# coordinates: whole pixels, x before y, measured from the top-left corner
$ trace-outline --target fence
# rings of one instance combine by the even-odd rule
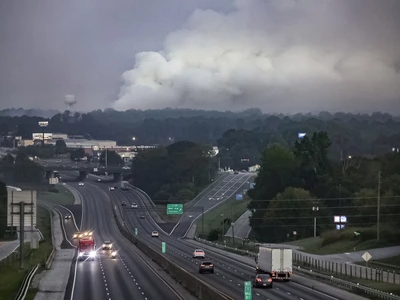
[[[299,266],[303,267],[320,272],[332,274],[336,276],[348,277],[353,278],[370,280],[387,283],[394,284],[400,284],[400,274],[397,274],[393,269],[392,271],[381,268],[374,268],[351,264],[318,259],[304,254],[293,252],[293,263]]]

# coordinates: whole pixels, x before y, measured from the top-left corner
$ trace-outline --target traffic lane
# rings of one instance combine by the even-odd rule
[[[187,262],[194,264],[194,268],[198,268],[199,264],[196,260],[192,258],[192,254],[195,249],[191,246],[185,244],[179,241],[161,233],[159,238],[151,238],[150,220],[142,220],[138,221],[136,213],[127,213],[126,221],[128,225],[138,227],[139,229],[139,237],[146,239],[149,246],[153,245],[155,250],[161,250],[161,243],[164,241],[167,245],[167,256],[171,256],[171,252],[172,250],[172,260],[178,260],[180,264],[184,263],[187,268]],[[230,261],[221,261],[209,253],[206,253],[206,259],[211,261],[216,265],[216,270],[220,270],[217,276],[221,276],[221,278],[225,280],[225,283],[240,285],[245,281],[254,279],[255,273],[254,267],[249,271],[243,270],[243,266],[230,266]],[[311,296],[309,292],[306,288],[289,286],[283,283],[278,282],[274,284],[274,288],[286,294],[305,299],[332,299],[326,296],[323,296],[315,292]],[[261,295],[268,296],[272,293],[268,291],[261,290],[257,292]],[[144,231],[144,235],[140,233]],[[173,256],[175,252],[177,256]]]
[[[199,200],[194,206],[182,215],[182,217],[171,234],[177,237],[182,237],[188,230],[193,221],[201,216],[203,212],[206,213],[207,211],[220,205],[231,197],[247,184],[247,182],[251,175],[235,175],[239,177],[233,177],[232,181],[228,181],[227,185],[221,187],[218,191],[213,194],[206,195]]]
[[[119,231],[113,219],[112,212],[108,208],[111,204],[106,200],[104,198],[104,194],[95,187],[91,192],[95,194],[96,201],[87,201],[88,203],[92,202],[93,206],[88,208],[95,213],[95,215],[100,217],[96,218],[97,222],[96,228],[103,226],[99,234],[103,240],[106,239],[113,242],[119,254],[119,258],[122,263],[117,265],[125,267],[126,274],[123,278],[124,281],[128,280],[132,286],[136,287],[136,291],[140,293],[141,297],[153,299],[163,299],[165,296],[168,299],[180,299],[170,287],[163,282],[153,270],[149,268],[141,258],[137,255],[135,255],[135,249],[130,241],[126,240]],[[116,299],[136,299],[133,294],[128,297],[124,296]],[[109,224],[111,226],[105,226],[105,224]]]
[[[94,233],[95,238],[98,249],[97,251],[98,255],[97,255],[102,273],[103,280],[107,295],[111,298],[118,299],[144,299],[146,296],[141,286],[134,288],[130,288],[136,283],[132,280],[137,278],[139,274],[138,270],[134,269],[132,272],[127,268],[125,263],[123,264],[120,257],[118,259],[111,259],[110,255],[112,251],[106,250],[102,250],[102,244],[106,241],[111,241],[117,250],[122,246],[119,240],[112,231],[110,226],[104,226],[110,223],[110,217],[102,207],[104,206],[99,203],[99,197],[95,200],[91,197],[86,196],[88,211],[90,211],[91,215],[87,217],[89,226],[96,229]],[[120,251],[120,256],[123,254]]]
[[[156,251],[161,251],[161,244],[164,240],[167,244],[167,251],[164,255],[198,278],[217,288],[223,292],[235,298],[237,294],[242,292],[244,281],[253,279],[251,278],[244,278],[240,275],[236,274],[232,270],[215,267],[215,274],[199,274],[198,269],[201,261],[192,258],[191,256],[181,252],[178,247],[164,239],[166,235],[163,235],[159,238],[152,238],[146,224],[134,223],[133,218],[126,218],[128,226],[138,226],[139,228],[139,234],[138,238]],[[257,291],[259,299],[293,299],[292,297],[283,291],[279,291],[279,286],[278,288],[265,290],[261,289]],[[145,234],[140,234],[143,230]]]
[[[102,272],[98,261],[86,261],[76,261],[76,274],[75,283],[73,291],[73,299],[93,299],[95,300],[100,299],[109,300],[109,297],[103,281]]]

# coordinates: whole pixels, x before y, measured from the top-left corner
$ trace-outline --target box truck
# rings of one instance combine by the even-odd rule
[[[290,280],[292,273],[292,249],[280,248],[273,248],[259,247],[259,251],[258,256],[256,259],[257,266],[256,267],[256,274],[269,274],[273,280]]]

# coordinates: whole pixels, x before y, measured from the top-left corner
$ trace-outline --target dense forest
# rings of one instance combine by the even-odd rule
[[[164,109],[162,110],[130,110],[122,112],[113,110],[95,111],[86,114],[72,113],[68,111],[54,115],[49,121],[47,131],[74,134],[81,134],[94,139],[108,139],[115,140],[121,145],[137,144],[142,145],[167,145],[177,141],[187,140],[192,142],[219,146],[221,153],[221,165],[242,169],[259,162],[260,154],[267,145],[275,142],[287,147],[292,147],[298,138],[298,133],[305,133],[309,134],[320,131],[328,132],[332,145],[329,149],[329,157],[338,159],[349,155],[371,157],[384,154],[400,146],[400,118],[378,112],[371,115],[321,112],[317,115],[306,115],[298,114],[290,116],[263,114],[259,109],[251,109],[238,113],[228,112],[175,109]],[[0,132],[3,146],[11,145],[12,141],[6,136],[20,135],[26,138],[31,138],[32,132],[42,132],[37,122],[44,119],[40,117],[9,117],[0,115]],[[132,137],[137,138],[133,142]]]
[[[250,224],[257,239],[261,241],[280,242],[297,238],[309,237],[313,235],[313,219],[317,218],[317,231],[324,239],[324,243],[332,243],[342,239],[350,239],[355,238],[354,231],[362,233],[357,237],[366,241],[377,237],[378,204],[379,208],[381,243],[400,243],[400,233],[396,228],[400,223],[399,219],[400,213],[400,154],[397,150],[374,158],[347,156],[339,160],[330,159],[328,153],[332,143],[327,133],[319,132],[298,141],[291,147],[286,147],[279,144],[271,144],[264,150],[261,160],[261,169],[255,181],[255,188],[248,191],[251,200],[249,206],[253,213],[250,219]],[[346,223],[334,223],[334,215],[347,217]],[[349,227],[349,230],[335,230],[335,225]]]

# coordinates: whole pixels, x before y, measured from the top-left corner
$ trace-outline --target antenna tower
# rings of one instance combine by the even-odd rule
[[[67,110],[73,111],[72,110],[73,106],[77,103],[76,98],[76,96],[74,95],[65,95],[65,99],[64,102],[66,106]]]

